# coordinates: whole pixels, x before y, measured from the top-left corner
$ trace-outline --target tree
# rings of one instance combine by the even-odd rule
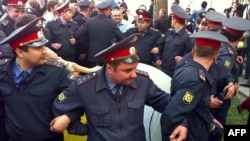
[[[167,11],[166,15],[168,15],[168,0],[154,0],[154,9],[153,16],[153,20],[157,19],[158,15],[160,9],[166,9],[166,13]]]

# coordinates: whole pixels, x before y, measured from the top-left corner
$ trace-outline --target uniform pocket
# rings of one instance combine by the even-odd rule
[[[95,126],[99,126],[101,127],[106,126],[110,126],[111,124],[112,119],[111,121],[110,107],[109,106],[105,106],[99,107],[91,106],[89,110],[90,112],[88,117],[87,117],[89,122],[90,122]]]
[[[141,121],[143,120],[144,108],[145,103],[144,100],[139,100],[141,101],[134,101],[126,103],[128,104],[128,120],[132,122],[135,121]]]

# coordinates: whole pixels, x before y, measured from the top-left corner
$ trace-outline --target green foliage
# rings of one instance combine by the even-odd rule
[[[244,125],[246,124],[249,112],[250,111],[244,110],[240,115],[237,110],[237,106],[245,99],[245,97],[239,94],[237,94],[231,101],[231,106],[228,113],[227,120],[226,124],[229,125]]]

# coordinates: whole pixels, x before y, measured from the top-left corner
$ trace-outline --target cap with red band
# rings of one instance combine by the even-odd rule
[[[189,18],[189,17],[183,8],[177,5],[173,5],[171,8],[171,9],[173,13],[172,17],[173,15],[173,19],[174,18],[178,21],[184,21]]]
[[[141,9],[137,9],[136,11],[136,15],[137,14],[139,19],[150,19],[151,17],[149,13],[150,12],[145,11],[147,10]]]
[[[2,3],[3,5],[8,6],[14,6],[18,8],[25,8],[25,2],[26,4],[27,0],[3,0]]]
[[[249,20],[237,17],[233,18],[229,18],[223,21],[222,24],[225,28],[228,31],[232,34],[243,35],[243,34],[245,31],[250,30],[250,22]]]
[[[0,43],[1,44],[9,43],[12,49],[14,50],[23,46],[38,47],[45,45],[48,41],[44,36],[42,30],[42,18],[40,17],[35,19],[26,25],[16,29],[7,37],[3,39]]]
[[[195,45],[200,46],[198,47],[207,46],[213,48],[219,48],[221,47],[221,43],[228,42],[228,39],[223,35],[217,32],[213,31],[200,31],[190,35],[190,38],[194,38],[196,39],[195,41]]]
[[[139,58],[136,53],[135,44],[138,40],[141,34],[137,33],[129,36],[117,43],[102,51],[96,54],[95,57],[104,57],[106,62],[112,62],[110,61],[120,60],[123,62],[130,63],[134,62],[138,62],[139,60]]]
[[[57,11],[59,12],[57,13],[61,13],[66,11],[71,10],[69,6],[69,0],[66,0],[66,2],[59,6],[56,10]]]
[[[210,11],[212,12],[207,12],[205,15],[205,17],[209,24],[218,25],[222,25],[222,21],[228,18],[224,15],[220,13],[215,11]]]

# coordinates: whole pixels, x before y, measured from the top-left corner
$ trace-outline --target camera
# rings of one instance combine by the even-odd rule
[[[210,123],[210,133],[212,133],[214,135],[222,135],[224,131],[223,128],[222,128],[217,125],[212,123],[211,125]]]

